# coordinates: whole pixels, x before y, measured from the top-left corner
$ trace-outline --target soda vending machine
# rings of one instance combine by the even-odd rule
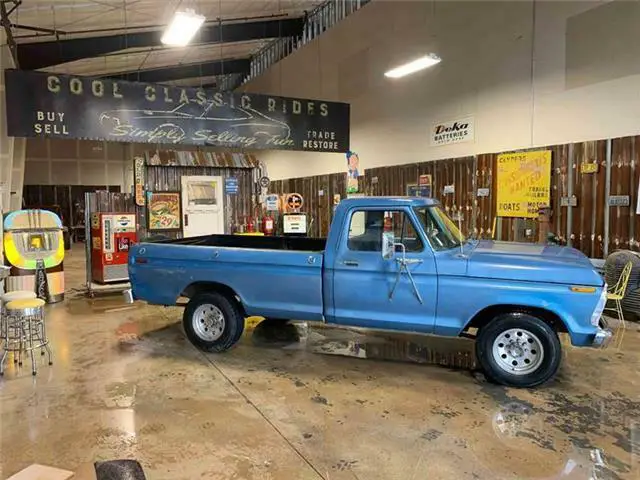
[[[99,283],[119,282],[128,280],[128,255],[130,246],[137,242],[136,223],[135,213],[94,213],[92,217],[91,226],[92,253],[91,257],[92,269],[92,279]]]

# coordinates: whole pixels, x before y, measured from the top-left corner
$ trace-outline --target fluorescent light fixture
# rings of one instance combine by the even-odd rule
[[[393,69],[386,72],[384,75],[389,78],[400,78],[435,65],[441,62],[441,58],[434,54],[429,54],[425,56],[417,59]]]
[[[192,10],[189,9],[182,12],[176,12],[170,24],[165,31],[161,39],[162,43],[169,46],[186,46],[192,39],[205,21],[205,17],[197,14]]]

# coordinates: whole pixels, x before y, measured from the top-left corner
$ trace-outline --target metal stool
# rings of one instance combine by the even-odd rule
[[[6,313],[4,308],[5,304],[11,301],[16,300],[34,299],[38,297],[35,292],[27,290],[15,290],[17,291],[6,292],[0,296],[1,306],[0,316],[6,317]],[[4,327],[7,322],[0,320],[0,341],[5,338]],[[17,354],[14,358],[14,363],[18,363],[19,361]]]
[[[7,292],[1,295],[0,298],[3,304],[16,300],[20,300],[33,299],[38,298],[35,292],[27,290],[17,290],[13,291]]]
[[[44,317],[44,300],[35,299],[12,300],[3,305],[4,315],[2,315],[4,348],[3,354],[0,360],[0,375],[4,375],[4,364],[9,352],[13,352],[14,360],[17,353],[18,364],[22,365],[22,352],[29,352],[32,365],[32,374],[36,375],[37,371],[34,350],[40,349],[42,356],[47,351],[50,366],[52,362],[52,354],[46,332]]]

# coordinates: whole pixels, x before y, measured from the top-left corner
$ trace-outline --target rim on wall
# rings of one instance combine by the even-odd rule
[[[508,373],[519,376],[531,373],[538,369],[544,358],[544,351],[541,340],[534,334],[526,329],[518,328],[512,328],[504,331],[494,340],[492,350],[493,357],[495,362],[500,369]]]
[[[194,331],[198,337],[205,341],[211,342],[217,340],[222,336],[225,326],[225,319],[221,310],[213,304],[202,304],[195,309],[192,318],[192,324]]]

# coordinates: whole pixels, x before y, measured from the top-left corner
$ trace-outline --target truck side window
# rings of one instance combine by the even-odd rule
[[[364,210],[354,212],[351,216],[347,246],[349,250],[360,251],[381,252],[382,248],[382,234],[385,229],[385,221],[388,227],[393,230],[395,239],[397,243],[403,243],[407,252],[418,252],[423,250],[423,244],[410,219],[405,212],[399,211],[390,211]]]

